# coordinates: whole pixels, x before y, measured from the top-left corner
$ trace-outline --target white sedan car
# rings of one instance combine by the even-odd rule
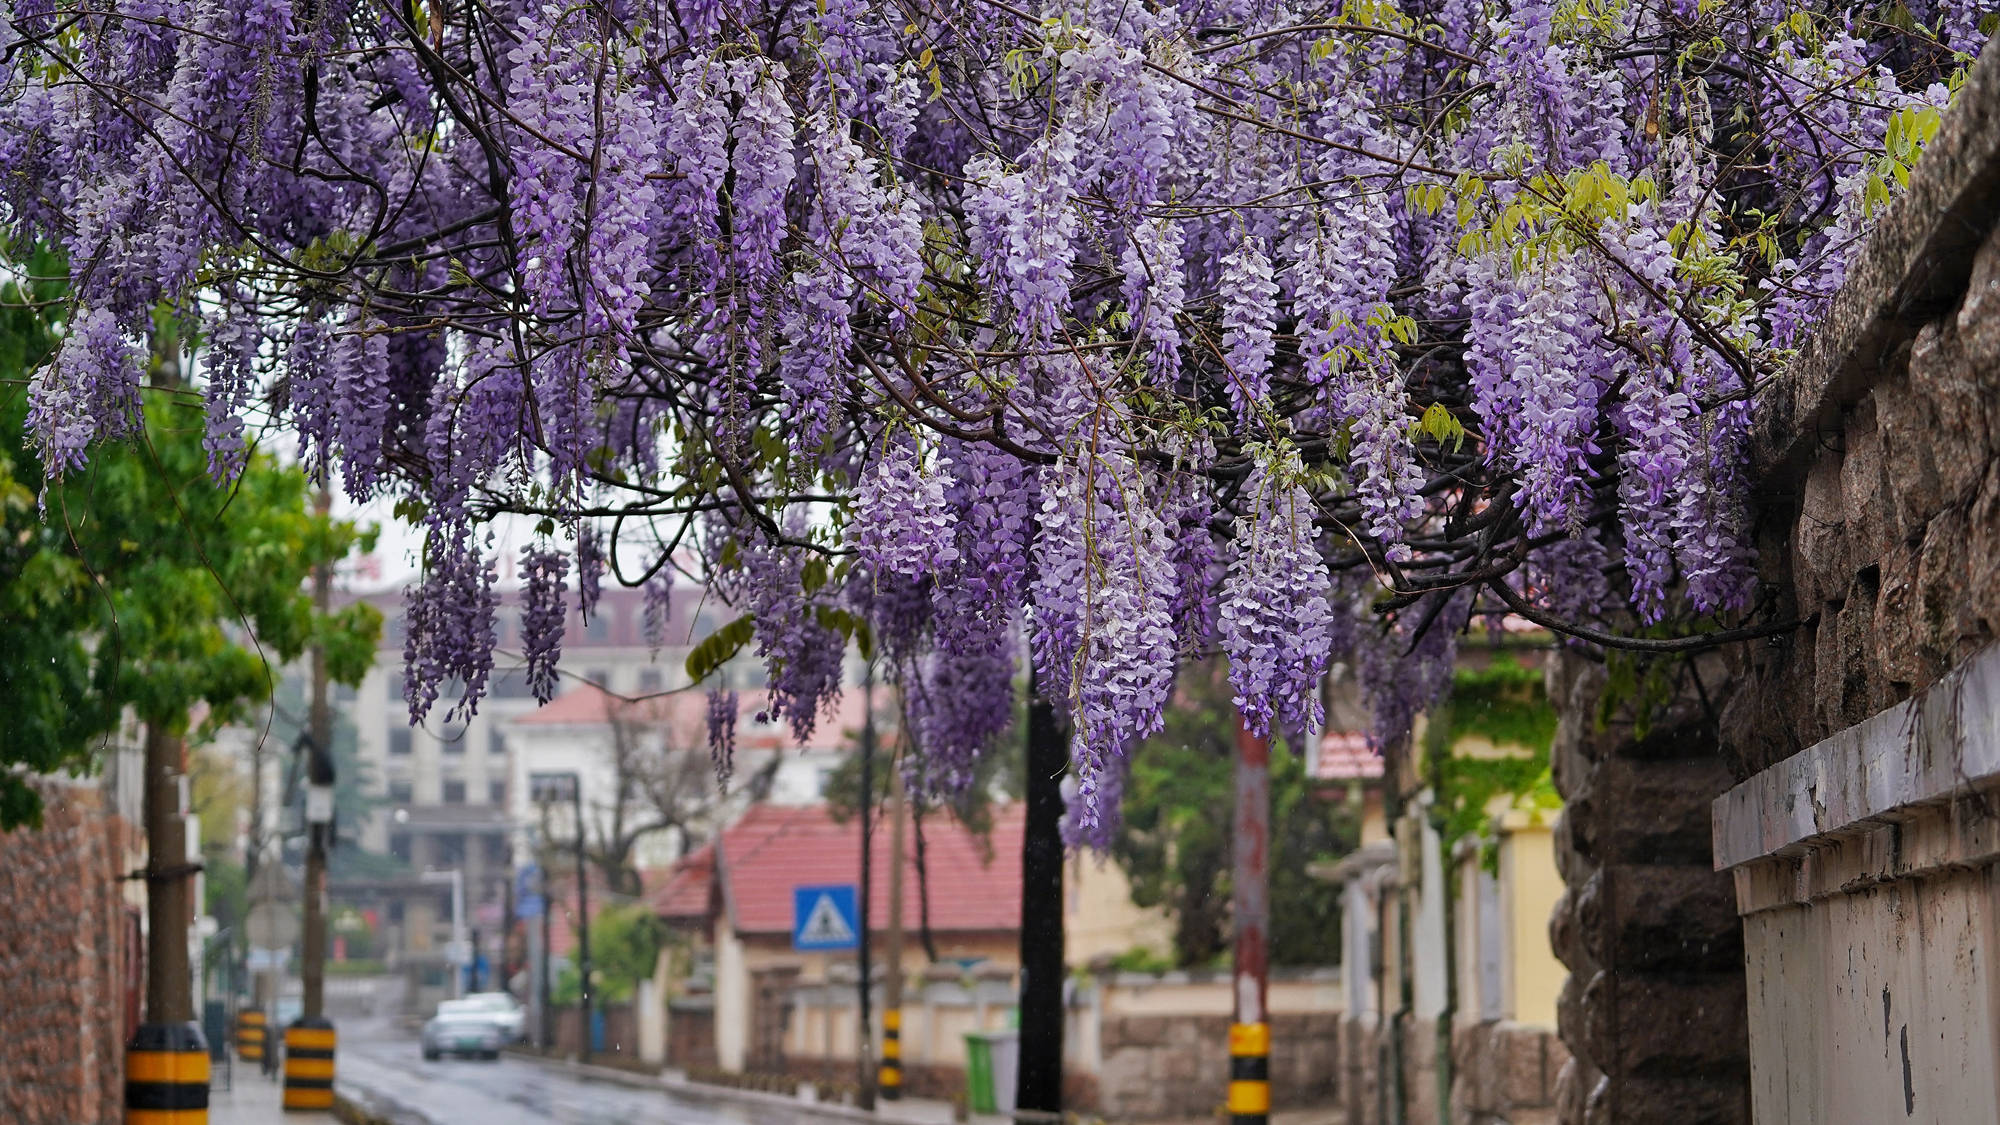
[[[441,1006],[439,1013],[424,1025],[421,1038],[422,1055],[427,1060],[436,1060],[446,1054],[497,1059],[503,1044],[503,1031],[485,1013],[446,1010]]]
[[[447,1001],[439,1005],[439,1013],[451,1012],[475,1014],[492,1022],[500,1031],[506,1043],[518,1042],[525,1037],[526,1009],[511,995],[504,992],[481,992],[456,1000]]]

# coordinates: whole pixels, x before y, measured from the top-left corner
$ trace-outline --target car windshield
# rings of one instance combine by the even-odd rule
[[[465,1013],[448,1013],[437,1016],[437,1026],[452,1028],[474,1028],[483,1029],[492,1027],[492,1022],[484,1018]]]

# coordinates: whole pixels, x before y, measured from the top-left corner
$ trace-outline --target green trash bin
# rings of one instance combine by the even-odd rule
[[[990,1037],[984,1032],[966,1032],[964,1036],[967,1054],[967,1097],[969,1112],[989,1114],[997,1113]]]
[[[1008,1030],[964,1033],[967,1049],[968,1109],[974,1113],[1007,1115],[1013,1113],[1019,1050],[1017,1030]]]

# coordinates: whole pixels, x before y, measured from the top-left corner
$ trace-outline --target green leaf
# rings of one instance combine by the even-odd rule
[[[735,656],[754,637],[754,621],[747,613],[731,621],[702,640],[689,653],[686,659],[685,668],[691,680],[698,683],[704,681]]]

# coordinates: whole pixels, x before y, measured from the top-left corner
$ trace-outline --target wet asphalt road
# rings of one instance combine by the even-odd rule
[[[338,1068],[342,1089],[358,1088],[377,1109],[396,1108],[399,1125],[760,1125],[827,1125],[827,1117],[765,1105],[749,1106],[578,1078],[527,1060],[506,1056],[495,1062],[447,1058],[432,1063],[421,1059],[416,1036],[385,1022],[342,1021]]]

